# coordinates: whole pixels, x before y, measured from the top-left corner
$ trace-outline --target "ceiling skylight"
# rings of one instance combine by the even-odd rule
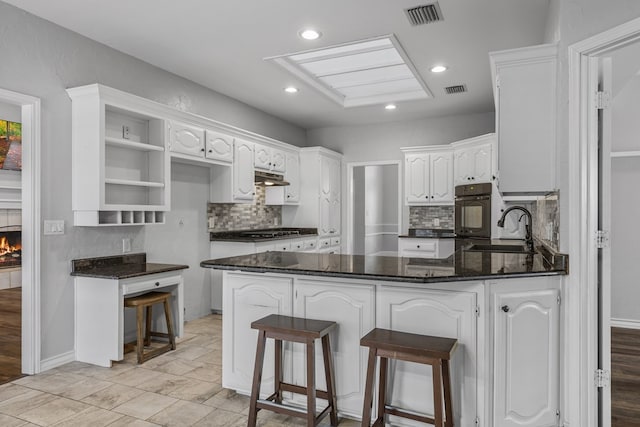
[[[336,102],[345,107],[352,107],[401,101],[432,98],[432,94],[420,77],[415,68],[394,36],[390,35],[382,37],[314,50],[268,58],[283,67],[296,76],[314,87]]]

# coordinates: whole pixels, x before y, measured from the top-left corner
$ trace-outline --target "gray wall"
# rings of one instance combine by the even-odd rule
[[[183,190],[173,192],[185,206],[169,215],[167,224],[159,226],[94,228],[72,227],[71,192],[71,103],[65,88],[94,83],[99,83],[297,145],[305,145],[306,134],[304,130],[239,102],[57,26],[0,1],[0,51],[3,57],[12,59],[0,65],[0,87],[38,97],[42,99],[42,219],[65,219],[67,234],[60,236],[42,236],[41,290],[42,358],[47,359],[73,350],[73,283],[69,275],[70,259],[121,253],[123,237],[131,238],[134,251],[148,251],[151,260],[161,262],[185,262],[186,256],[170,245],[159,245],[160,241],[183,241],[183,250],[190,248],[189,256],[196,257],[205,254],[204,247],[207,237],[205,221],[207,196],[203,190],[204,182],[200,172],[189,172],[180,167],[175,169],[176,187]],[[186,283],[187,316],[191,317],[203,312],[201,296],[205,293],[199,266],[193,264],[186,277],[190,280]],[[188,224],[179,230],[175,223],[178,216],[186,218]],[[195,179],[194,192],[187,183],[190,178]],[[197,260],[189,258],[190,264]]]
[[[0,120],[8,120],[14,122],[21,122],[21,107],[16,105],[2,102],[0,102]]]

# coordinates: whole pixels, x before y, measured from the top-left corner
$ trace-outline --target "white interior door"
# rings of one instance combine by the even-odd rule
[[[611,211],[612,207],[611,192],[611,107],[606,103],[596,110],[598,117],[598,135],[600,151],[599,168],[599,203],[598,228],[603,231],[606,241],[611,227]],[[605,243],[599,251],[599,354],[598,368],[607,373],[611,372],[611,252],[611,244]],[[590,67],[599,67],[598,80],[598,91],[605,94],[605,100],[612,91],[612,63],[611,58],[600,58],[591,60]],[[599,387],[599,409],[600,427],[611,427],[611,386]]]

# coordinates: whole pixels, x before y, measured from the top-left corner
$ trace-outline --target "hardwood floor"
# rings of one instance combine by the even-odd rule
[[[612,427],[640,427],[640,330],[620,328],[611,328],[612,346],[611,352],[612,360],[611,375]]]
[[[0,384],[14,380],[23,376],[21,373],[21,297],[22,295],[21,288],[13,288],[11,289],[0,290]]]

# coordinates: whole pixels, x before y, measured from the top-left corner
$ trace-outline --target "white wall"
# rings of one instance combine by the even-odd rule
[[[193,254],[200,253],[202,243],[208,239],[205,228],[200,235],[190,223],[187,239],[173,229],[175,215],[169,224],[146,227],[123,227],[93,228],[72,226],[71,194],[71,101],[65,92],[66,88],[97,82],[165,104],[170,105],[297,145],[305,145],[306,134],[304,130],[239,102],[64,29],[0,1],[0,50],[3,58],[10,58],[10,63],[4,61],[0,67],[0,87],[42,98],[42,213],[42,219],[64,219],[66,224],[66,234],[61,236],[42,236],[42,282],[41,286],[42,358],[46,359],[71,351],[73,347],[73,282],[69,274],[69,263],[71,259],[121,253],[123,237],[131,238],[134,251],[152,250],[150,261],[171,263],[183,260],[169,247],[165,250],[147,243],[166,238],[173,242],[181,239],[185,247],[191,244],[195,247]],[[194,198],[189,200],[190,210],[179,213],[190,221],[203,221],[208,197],[204,196],[199,205]],[[201,312],[200,294],[192,295],[194,288],[186,285],[188,316]],[[200,267],[193,265],[189,272],[190,280],[199,283],[200,278],[193,276]],[[201,184],[199,180],[197,194],[201,193]],[[196,293],[203,292],[198,283]],[[180,182],[178,188],[187,189]]]
[[[398,170],[397,165],[372,165],[365,167],[365,185],[364,189],[365,197],[365,254],[369,255],[381,252],[392,252],[397,251],[398,205],[402,201],[397,193],[398,185]]]
[[[353,254],[361,255],[365,255],[365,232],[366,228],[365,224],[366,208],[366,195],[365,166],[360,166],[353,169],[353,214],[354,218],[353,231]]]

